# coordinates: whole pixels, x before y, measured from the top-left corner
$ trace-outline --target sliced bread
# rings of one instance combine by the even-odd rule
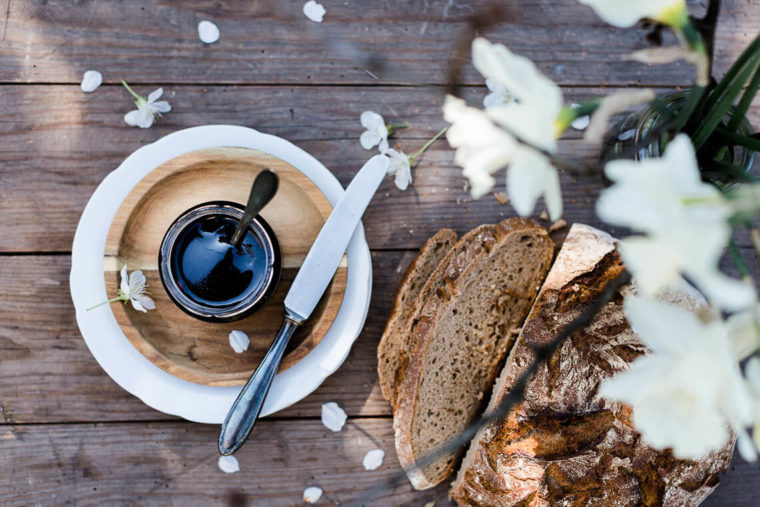
[[[409,342],[404,331],[416,307],[415,304],[424,286],[430,279],[433,272],[457,241],[457,235],[452,229],[441,229],[424,244],[417,257],[407,269],[400,285],[394,301],[394,306],[378,347],[378,372],[382,394],[386,400],[394,404],[396,379],[398,372],[404,368],[408,353],[407,346]]]
[[[647,351],[628,324],[622,306],[622,295],[634,289],[627,287],[621,290],[586,327],[569,338],[529,382],[523,399],[508,416],[485,427],[472,441],[451,491],[451,496],[459,505],[498,506],[535,505],[698,505],[718,484],[717,474],[728,466],[733,448],[732,442],[702,461],[677,460],[669,451],[657,451],[646,445],[633,427],[630,407],[597,396],[599,384]],[[571,229],[497,381],[489,406],[489,411],[505,399],[511,388],[533,359],[533,348],[549,341],[581,312],[623,268],[614,239],[607,234],[587,226],[575,224]],[[693,288],[685,287],[680,292],[670,295],[668,300],[696,312],[705,306],[705,301]]]
[[[480,412],[505,356],[516,336],[552,261],[554,246],[546,231],[531,220],[512,218],[494,226],[482,226],[462,238],[432,276],[429,284],[425,286],[407,330],[413,352],[409,356],[399,384],[394,416],[396,447],[401,466],[408,468],[420,457],[443,444],[470,424]],[[445,480],[453,471],[459,453],[452,453],[440,457],[426,466],[410,471],[409,478],[416,489],[427,489]]]

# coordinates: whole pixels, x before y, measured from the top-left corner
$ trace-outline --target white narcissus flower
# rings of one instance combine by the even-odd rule
[[[489,117],[490,110],[486,112],[467,106],[463,100],[452,96],[447,96],[443,106],[444,117],[451,125],[447,132],[447,138],[451,146],[457,149],[454,161],[463,168],[463,175],[469,179],[471,195],[476,199],[481,197],[493,188],[495,181],[492,174],[504,167],[508,166],[507,175],[507,190],[510,200],[518,213],[522,215],[532,214],[537,199],[543,195],[552,220],[558,219],[562,213],[561,193],[557,172],[545,155],[527,146],[518,143],[516,139],[506,131],[498,127]]]
[[[657,449],[672,448],[675,456],[684,459],[699,459],[724,445],[729,437],[728,426],[736,432],[740,441],[739,449],[747,453],[747,437],[744,427],[753,421],[752,400],[733,354],[727,327],[721,320],[715,320],[704,324],[690,311],[645,297],[629,296],[624,303],[625,311],[632,328],[651,353],[638,358],[625,370],[604,381],[599,390],[600,396],[629,404],[633,410],[633,423],[648,444]]]
[[[146,278],[141,270],[135,270],[128,276],[126,263],[120,271],[121,281],[120,288],[118,293],[121,300],[125,301],[129,300],[134,308],[139,311],[144,312],[155,309],[155,302],[147,295]]]
[[[388,175],[394,175],[394,183],[401,191],[406,190],[409,185],[412,181],[411,166],[411,162],[409,156],[402,151],[398,151],[394,149],[388,149],[384,154],[389,157],[390,163],[388,170]]]
[[[745,308],[757,300],[754,288],[750,285],[722,274],[718,269],[718,262],[731,235],[731,228],[728,221],[733,212],[730,204],[714,186],[701,181],[694,148],[687,136],[683,134],[676,137],[668,146],[662,158],[639,161],[616,160],[608,163],[604,172],[614,185],[602,192],[597,203],[597,212],[601,219],[611,224],[629,227],[647,235],[629,237],[622,241],[620,249],[622,258],[645,294],[652,295],[678,282],[682,273],[690,278],[711,301],[726,310],[733,311]]]
[[[506,87],[494,79],[488,78],[485,82],[490,94],[483,98],[483,105],[486,109],[507,104],[514,104],[514,100],[509,93]]]
[[[366,130],[360,135],[360,144],[365,150],[369,150],[378,145],[380,153],[384,153],[390,148],[387,139],[389,134],[387,125],[381,115],[371,111],[366,111],[361,114],[360,119],[361,124]]]
[[[688,12],[685,0],[578,0],[583,4],[590,6],[606,22],[615,26],[623,28],[632,26],[642,19],[650,19],[679,28],[684,26],[688,21]]]
[[[163,93],[163,89],[159,88],[150,93],[147,98],[137,94],[131,88],[123,79],[122,83],[125,87],[135,98],[135,103],[137,110],[131,111],[125,114],[124,120],[128,125],[143,128],[149,128],[153,123],[156,116],[171,111],[171,105],[166,101],[158,101]]]

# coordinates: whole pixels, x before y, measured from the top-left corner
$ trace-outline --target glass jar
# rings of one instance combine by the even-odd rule
[[[661,157],[664,151],[665,138],[656,136],[647,144],[639,146],[643,140],[652,135],[653,131],[664,123],[667,119],[663,112],[651,105],[641,110],[627,115],[614,126],[610,130],[605,137],[602,148],[602,162],[617,159],[626,158],[638,161]],[[755,158],[755,152],[740,146],[734,146],[733,150],[727,149],[722,151],[720,161],[732,164],[737,166],[746,173],[751,173]],[[673,115],[677,114],[688,96],[688,90],[671,94],[661,98],[662,102]],[[725,190],[735,189],[739,184],[736,178],[726,174],[722,174],[718,176],[712,175],[702,178]],[[748,120],[744,118],[737,131],[739,135],[749,136],[754,134],[754,130]],[[730,117],[730,112],[726,116],[727,121]]]

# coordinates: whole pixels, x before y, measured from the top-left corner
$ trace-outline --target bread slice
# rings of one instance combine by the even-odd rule
[[[409,342],[404,331],[416,307],[415,304],[424,286],[430,279],[433,272],[457,241],[457,235],[452,229],[441,229],[424,244],[417,257],[407,269],[395,297],[394,306],[378,347],[378,372],[381,390],[384,398],[394,404],[396,380],[399,371],[404,369],[408,353],[407,346]]]
[[[482,226],[462,238],[453,249],[453,254],[433,274],[430,285],[422,289],[429,294],[420,300],[407,332],[411,338],[413,349],[399,386],[394,421],[397,453],[402,466],[408,468],[421,456],[445,443],[468,425],[479,413],[507,352],[512,344],[552,261],[554,246],[546,231],[531,220],[512,218],[494,226]],[[409,472],[409,478],[416,489],[427,489],[445,480],[454,468],[459,453],[451,453],[420,469]]]
[[[506,418],[486,426],[472,441],[451,491],[451,496],[459,505],[498,506],[535,505],[696,505],[710,493],[718,483],[717,473],[728,467],[734,442],[702,461],[676,460],[669,451],[659,452],[647,446],[633,427],[631,410],[623,404],[601,398],[596,394],[601,381],[623,369],[646,350],[628,324],[622,306],[622,296],[633,288],[622,289],[584,329],[574,334],[530,380],[523,400]],[[589,301],[598,296],[608,282],[624,269],[612,237],[591,227],[576,224],[571,229],[498,379],[489,406],[490,411],[505,399],[515,382],[533,360],[533,347],[549,342],[560,330],[581,313]],[[685,288],[668,296],[668,300],[696,312],[707,304],[694,288]]]

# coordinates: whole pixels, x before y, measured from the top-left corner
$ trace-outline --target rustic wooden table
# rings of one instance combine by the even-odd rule
[[[374,282],[371,307],[365,328],[344,365],[311,396],[257,425],[257,435],[239,454],[242,472],[227,476],[217,469],[217,427],[190,423],[152,410],[118,387],[92,358],[77,329],[68,287],[72,238],[83,207],[98,184],[133,150],[181,128],[206,124],[241,124],[282,136],[316,155],[345,185],[369,154],[359,146],[359,113],[371,108],[390,120],[410,123],[397,142],[410,153],[444,125],[441,114],[447,58],[475,5],[465,0],[322,1],[328,12],[322,25],[309,22],[301,12],[304,0],[222,2],[151,0],[0,1],[0,403],[0,504],[217,504],[298,505],[304,488],[313,484],[324,489],[323,503],[346,503],[396,469],[390,412],[377,387],[375,350],[400,276],[426,238],[443,225],[461,232],[515,213],[491,197],[471,202],[446,141],[436,142],[414,172],[414,185],[406,193],[385,182],[363,220],[373,254]],[[690,84],[693,71],[685,64],[654,68],[623,61],[623,56],[646,45],[644,29],[619,30],[606,25],[575,0],[505,0],[511,20],[486,34],[534,60],[547,75],[563,85],[567,98],[582,98],[623,87],[650,86],[662,93]],[[718,33],[716,69],[720,74],[760,28],[760,10],[756,0],[726,0]],[[128,128],[121,119],[133,102],[118,82],[123,78],[144,94],[161,85],[174,110],[149,130]],[[737,458],[708,505],[757,505],[760,489],[760,469]],[[563,186],[567,220],[598,224],[591,204],[601,186],[598,177],[576,178],[564,175]],[[406,482],[376,500],[375,504],[448,505],[446,487],[415,493]],[[342,433],[331,433],[319,422],[321,404],[336,400],[350,416]],[[559,144],[565,153],[592,158],[598,153],[573,131]],[[219,43],[205,47],[198,39],[196,25],[201,19],[213,19],[222,30]],[[468,63],[463,74],[465,96],[478,102],[485,92],[482,80]],[[80,92],[79,81],[87,68],[102,71],[106,83],[92,95]],[[382,469],[368,473],[360,464],[365,452],[379,446],[387,451]],[[739,237],[740,248],[750,256],[749,238]],[[760,108],[753,109],[754,125],[760,125]]]

